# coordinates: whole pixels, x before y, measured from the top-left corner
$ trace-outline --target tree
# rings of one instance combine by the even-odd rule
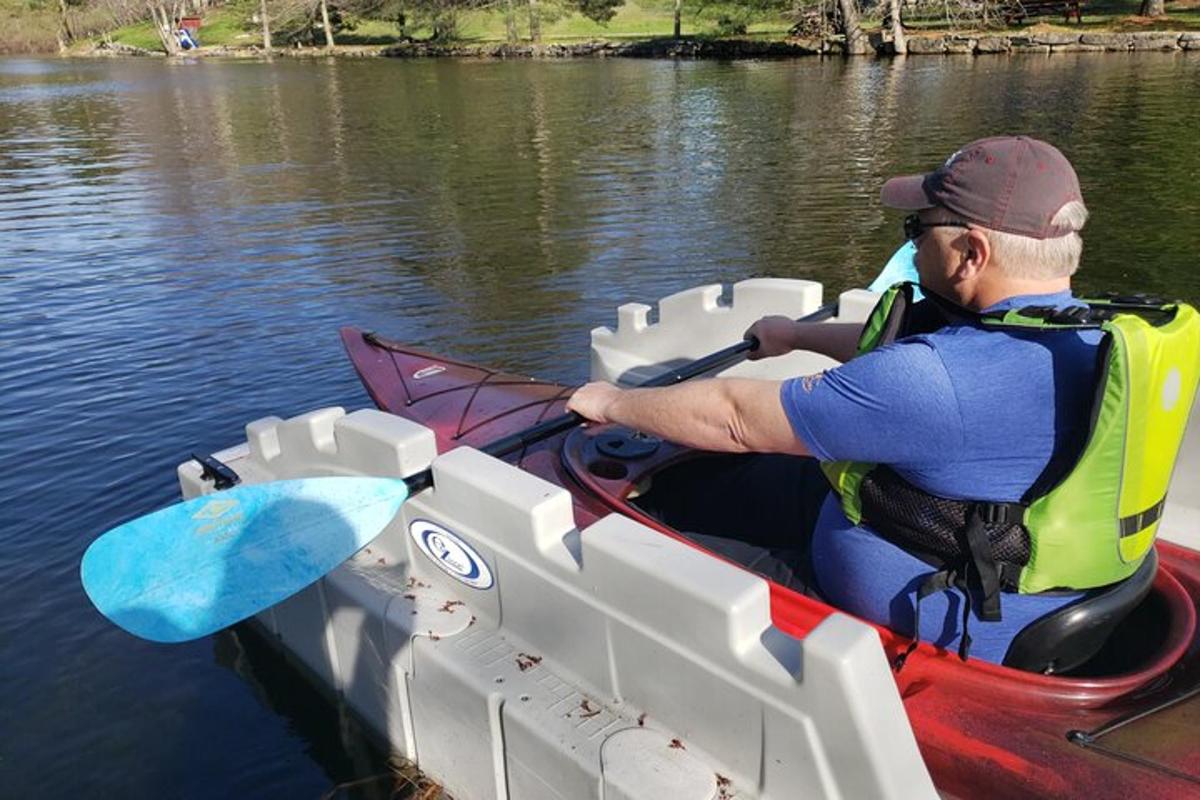
[[[169,4],[162,2],[151,2],[148,8],[157,35],[164,50],[168,56],[176,56],[182,53],[182,48],[176,36],[177,22],[181,15],[182,5],[178,2]]]
[[[618,9],[624,4],[624,0],[576,0],[575,6],[582,15],[598,23],[606,23],[614,17]]]
[[[335,45],[331,23],[326,0],[319,0],[319,10],[321,15],[326,47],[332,49]]]
[[[1139,12],[1140,16],[1151,17],[1166,16],[1165,0],[1143,0]]]
[[[261,23],[263,39],[263,45],[264,49],[270,51],[272,48],[272,42],[267,9],[267,4],[266,0],[260,0],[260,9],[259,14],[261,19]]]
[[[541,24],[539,4],[539,0],[528,0],[530,38],[531,42],[537,43],[541,41]]]
[[[873,50],[866,35],[860,26],[858,11],[855,0],[838,0],[839,20],[839,32],[844,35],[846,55],[862,55],[871,53]]]
[[[59,29],[57,35],[58,46],[60,53],[66,50],[67,45],[73,41],[74,37],[70,24],[68,13],[68,5],[67,0],[58,0],[59,16]]]
[[[505,0],[505,7],[504,18],[506,34],[506,41],[511,44],[515,44],[519,38],[515,9],[513,4],[513,0]]]
[[[494,7],[496,0],[338,0],[330,13],[334,31],[338,26],[338,14],[369,19],[395,21],[402,38],[411,40],[408,34],[413,30],[429,29],[433,41],[445,41],[457,37],[460,12],[476,8]],[[514,0],[504,0],[507,29]],[[510,41],[516,41],[515,19],[513,20]]]
[[[897,55],[903,55],[907,53],[907,46],[906,37],[903,29],[901,13],[902,8],[900,0],[889,0],[889,11],[894,49]]]

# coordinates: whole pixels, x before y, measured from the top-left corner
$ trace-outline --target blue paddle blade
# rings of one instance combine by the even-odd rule
[[[139,637],[158,642],[180,642],[199,638],[245,619],[293,595],[341,564],[382,532],[409,495],[405,482],[392,478],[324,477],[241,486],[180,503],[131,521],[106,532],[91,544],[81,561],[81,581],[90,600],[113,623]]]
[[[886,264],[882,271],[868,287],[869,292],[883,292],[895,284],[904,281],[918,282],[918,275],[915,263],[916,251],[915,244],[911,241],[906,241],[892,256]]]

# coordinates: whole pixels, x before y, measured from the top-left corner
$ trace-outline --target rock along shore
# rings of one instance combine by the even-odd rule
[[[727,59],[785,58],[816,55],[842,55],[844,44],[836,39],[789,39],[772,41],[747,39],[676,39],[665,38],[630,42],[599,40],[575,43],[529,44],[488,43],[484,44],[411,42],[385,46],[339,46],[332,53],[322,48],[276,48],[269,52],[257,47],[208,47],[186,53],[184,57],[308,57],[481,58],[498,59],[521,58],[547,59],[592,57]],[[1200,32],[1069,33],[1061,30],[1014,35],[975,35],[953,34],[938,36],[909,35],[907,42],[909,55],[971,55],[1025,53],[1175,51],[1200,51]],[[120,44],[102,44],[81,55],[99,56],[160,55],[164,54]],[[895,55],[892,42],[876,32],[869,37],[877,57]]]

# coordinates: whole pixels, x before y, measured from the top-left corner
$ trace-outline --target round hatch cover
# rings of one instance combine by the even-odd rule
[[[661,440],[652,436],[627,430],[615,430],[602,433],[595,437],[595,446],[600,453],[609,457],[628,460],[643,458],[653,454],[661,444]]]

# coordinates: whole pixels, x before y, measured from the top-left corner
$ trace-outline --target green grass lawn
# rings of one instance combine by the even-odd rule
[[[160,40],[149,22],[119,29],[111,33],[109,37],[113,42],[126,45],[152,50],[161,50]]]
[[[607,24],[597,23],[577,13],[546,14],[541,26],[543,42],[566,42],[596,39],[628,40],[670,36],[674,27],[671,8],[665,4],[660,7],[627,2]],[[504,14],[496,11],[475,10],[461,14],[459,21],[459,37],[462,41],[480,43],[505,41]],[[360,21],[353,30],[341,32],[337,36],[339,43],[366,44],[394,40],[398,32],[394,25],[381,21]],[[683,35],[711,35],[717,32],[716,18],[699,17],[694,13],[684,13],[682,20]],[[759,20],[748,27],[750,34],[773,34],[783,37],[791,24],[781,17]],[[519,5],[516,15],[517,27],[522,37],[528,38],[529,17],[526,7]],[[418,29],[407,32],[418,39],[428,35],[428,31]]]
[[[547,14],[542,23],[543,43],[568,42],[595,39],[628,40],[670,36],[673,27],[670,1],[645,0],[645,4],[628,1],[607,24],[596,23],[577,13]],[[1034,26],[1074,31],[1200,30],[1200,0],[1167,0],[1167,17],[1152,21],[1135,17],[1141,0],[1094,0],[1085,4],[1083,24],[1065,23],[1060,16],[1039,17],[1005,30],[996,30],[991,33],[1020,34]],[[199,36],[203,46],[252,46],[260,43],[259,32],[250,19],[258,3],[238,0],[206,12]],[[504,16],[500,11],[479,10],[462,13],[459,20],[459,40],[468,43],[502,42],[505,38]],[[360,19],[335,35],[338,45],[385,45],[399,41],[399,29],[390,21]],[[161,46],[149,22],[116,30],[109,35],[114,42],[155,50]],[[718,36],[717,13],[712,11],[702,15],[686,11],[683,17],[683,34],[690,36]],[[780,17],[761,17],[747,25],[747,37],[772,39],[784,37],[791,23]],[[912,32],[943,32],[949,29],[943,17],[905,18],[906,25]],[[525,6],[518,6],[517,25],[523,37],[528,37],[528,14]],[[417,40],[429,36],[428,30],[412,29],[406,32]],[[878,27],[878,20],[865,19],[867,28]]]
[[[597,23],[577,13],[547,14],[541,25],[543,42],[566,42],[596,39],[644,39],[671,35],[673,26],[672,12],[667,4],[658,7],[627,2],[607,24]],[[239,2],[212,9],[205,13],[199,36],[202,46],[246,46],[260,42],[258,30],[250,21],[254,4]],[[471,43],[501,42],[505,40],[504,14],[496,11],[476,10],[462,13],[459,20],[459,40]],[[399,30],[392,21],[361,19],[351,21],[352,27],[338,31],[335,37],[339,45],[384,45],[399,41]],[[109,36],[114,42],[149,49],[159,49],[159,41],[149,22],[114,30]],[[714,35],[719,31],[715,17],[685,13],[682,22],[684,35]],[[783,37],[791,24],[782,18],[767,18],[749,23],[747,36]],[[518,29],[523,38],[528,38],[528,13],[522,5],[516,15]],[[408,29],[407,34],[417,39],[429,37],[429,30]]]

